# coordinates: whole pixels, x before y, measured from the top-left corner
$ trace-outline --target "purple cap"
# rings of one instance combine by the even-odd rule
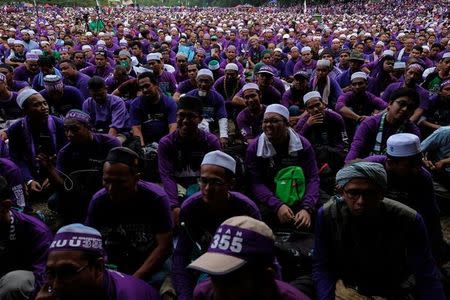
[[[238,269],[246,264],[269,264],[273,262],[274,256],[274,236],[272,231],[266,224],[262,222],[247,216],[233,217],[225,221],[217,230],[207,252],[190,264],[188,268],[195,269],[213,275],[224,275]]]
[[[90,122],[90,118],[89,114],[77,109],[72,109],[66,114],[65,119],[66,120],[74,119],[74,120],[87,124],[91,123]]]
[[[104,254],[102,243],[102,238],[100,232],[93,228],[83,225],[84,224],[74,223],[60,228],[57,232],[49,248],[49,252],[56,251],[66,251],[75,250],[91,252],[97,253],[103,256]]]

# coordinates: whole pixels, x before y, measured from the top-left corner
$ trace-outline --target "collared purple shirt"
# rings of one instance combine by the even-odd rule
[[[95,129],[100,130],[106,133],[108,132],[110,128],[114,128],[120,131],[127,127],[128,117],[128,112],[125,103],[122,98],[117,96],[108,94],[105,103],[101,104],[98,103],[91,97],[85,100],[83,104],[83,111],[89,114],[91,119],[92,124]]]

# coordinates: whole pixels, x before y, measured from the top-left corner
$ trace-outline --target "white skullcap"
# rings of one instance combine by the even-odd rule
[[[393,68],[394,70],[398,69],[402,69],[406,68],[406,63],[402,61],[396,61],[394,64]]]
[[[339,37],[339,39],[347,39],[347,36],[345,34],[341,34]]]
[[[306,46],[302,48],[301,51],[302,54],[306,52],[311,52],[312,49],[310,47]]]
[[[425,45],[421,47],[423,48],[421,49],[425,50],[430,51],[430,50],[429,46]]]
[[[303,96],[303,100],[305,104],[310,100],[314,98],[317,98],[322,99],[321,94],[317,91],[312,91],[307,93]]]
[[[16,29],[11,27],[12,28],[7,29],[10,31],[16,32]]]
[[[25,46],[25,43],[21,40],[15,40],[14,43],[14,45],[20,45]]]
[[[289,39],[290,38],[289,34],[284,34],[283,37],[283,39]]]
[[[410,133],[398,133],[400,134],[395,134],[389,137],[387,141],[387,154],[394,157],[407,157],[416,155],[421,152],[420,140],[418,136]]]
[[[283,52],[281,48],[276,48],[275,47],[274,52],[278,52],[282,53]]]
[[[394,52],[391,50],[384,50],[382,54],[382,56],[394,56]]]
[[[168,35],[166,37],[165,35],[164,41],[168,43],[171,43],[172,41],[172,37]]]
[[[151,60],[161,61],[161,57],[162,57],[161,53],[155,52],[157,53],[149,53],[146,58],[147,58],[147,61],[153,61]]]
[[[351,77],[351,81],[355,80],[353,79],[361,78],[365,80],[367,80],[367,76],[366,73],[362,72],[356,72],[352,74]]]
[[[23,109],[23,105],[26,100],[31,96],[36,94],[40,94],[37,91],[31,88],[26,88],[22,90],[21,90],[17,96],[16,101],[18,105],[21,109]]]
[[[207,153],[204,157],[201,166],[206,165],[213,165],[222,167],[228,170],[229,170],[235,174],[236,170],[236,162],[234,158],[227,154],[219,150],[218,150]]]
[[[195,78],[199,78],[199,76],[203,76],[202,75],[210,77],[212,79],[214,79],[212,71],[208,69],[200,69],[197,74],[197,77]]]
[[[127,45],[128,43],[126,39],[122,38],[119,43],[119,45]]]
[[[81,49],[82,51],[91,50],[92,50],[91,46],[89,45],[83,45]]]
[[[252,89],[260,91],[259,90],[259,86],[257,84],[253,83],[246,83],[242,88],[242,93],[247,90],[248,90]]]
[[[272,113],[276,113],[280,115],[286,119],[287,121],[289,118],[289,109],[284,106],[280,104],[272,104],[268,106],[267,106],[266,110],[264,114]]]
[[[26,54],[26,61],[38,61],[39,59],[39,55],[38,55],[34,53],[29,52],[27,53]]]
[[[225,68],[225,70],[232,70],[237,71],[239,70],[237,64],[233,63],[228,63]]]
[[[378,41],[376,44],[376,45],[381,46],[385,47],[384,46],[384,42],[382,41]]]
[[[105,41],[101,40],[98,40],[97,45],[106,45]]]
[[[23,29],[19,32],[22,34],[29,34],[28,30],[27,29]]]
[[[104,32],[100,32],[99,34],[98,32],[98,37],[104,37],[105,35],[105,33]]]
[[[450,58],[450,52],[447,52],[443,54],[442,59],[449,58]]]
[[[35,54],[39,56],[43,55],[43,51],[40,49],[33,49],[29,52]]]
[[[294,32],[294,28],[289,28],[289,32]]]
[[[91,36],[94,35],[90,32],[86,32],[85,36]]]
[[[398,34],[397,37],[398,38],[404,37],[405,35],[406,34],[402,32]]]
[[[41,43],[41,46],[47,45],[49,45],[51,44],[47,41],[41,41],[40,45]]]
[[[7,41],[8,44],[14,44],[15,40],[14,38],[8,38]]]
[[[339,42],[341,41],[337,38],[335,38],[331,41],[334,42]]]
[[[315,66],[320,67],[329,67],[331,66],[331,62],[329,60],[323,59],[321,59],[317,61],[317,65]]]

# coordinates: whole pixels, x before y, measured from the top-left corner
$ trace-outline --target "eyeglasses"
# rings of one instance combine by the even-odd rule
[[[413,110],[414,108],[414,107],[413,103],[407,102],[408,101],[395,100],[397,101],[393,101],[401,108],[402,108],[406,107],[409,110]]]
[[[200,177],[198,180],[199,185],[204,186],[208,185],[213,186],[222,186],[226,184],[223,180],[216,178],[214,178]]]
[[[47,269],[44,274],[47,281],[53,281],[57,278],[60,280],[67,280],[72,278],[84,270],[90,265],[88,264],[85,265],[79,268],[75,268],[72,266],[65,266],[58,269]]]
[[[348,198],[352,200],[356,200],[362,197],[365,199],[369,199],[371,200],[377,198],[377,192],[373,190],[366,190],[352,189],[348,189],[343,191],[347,196]]]

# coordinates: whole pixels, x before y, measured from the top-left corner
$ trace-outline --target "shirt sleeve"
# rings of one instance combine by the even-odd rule
[[[110,128],[114,128],[119,130],[125,128],[128,117],[128,114],[125,103],[122,99],[113,102],[111,106],[111,113],[112,115]]]
[[[371,137],[368,134],[370,130],[369,131],[368,121],[371,119],[367,119],[360,123],[360,124],[355,133],[354,138],[351,144],[351,147],[345,159],[346,163],[357,158],[364,158],[370,153],[364,153],[364,151],[367,151],[368,145],[368,141]]]
[[[310,143],[304,138],[302,138],[303,147],[301,160],[302,168],[304,172],[306,181],[306,188],[303,200],[300,205],[300,209],[306,208],[315,211],[317,202],[319,197],[319,186],[320,184],[318,170],[314,151]]]
[[[161,179],[164,189],[167,193],[171,209],[175,208],[180,206],[178,195],[177,185],[175,177],[175,169],[173,164],[174,160],[170,157],[172,152],[169,149],[167,141],[163,138],[159,144],[158,149],[158,166],[160,173]]]

